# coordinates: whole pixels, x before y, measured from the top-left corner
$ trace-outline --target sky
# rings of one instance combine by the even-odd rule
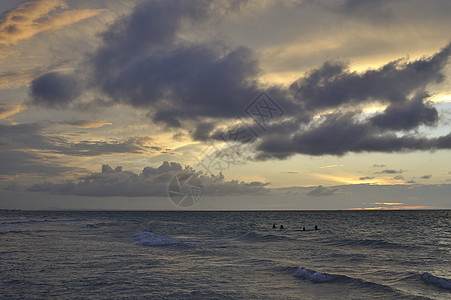
[[[0,209],[228,209],[451,209],[451,34],[451,2],[444,0],[345,0],[251,1],[49,0],[7,0],[0,3]]]

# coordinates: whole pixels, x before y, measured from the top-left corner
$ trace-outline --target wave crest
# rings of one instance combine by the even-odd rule
[[[436,286],[450,290],[451,290],[451,279],[444,278],[432,275],[433,274],[428,273],[424,273],[420,275],[421,280],[422,280],[426,283],[436,285]]]
[[[292,276],[304,278],[316,283],[320,283],[329,282],[334,280],[338,278],[338,276],[333,275],[303,268],[298,268]]]

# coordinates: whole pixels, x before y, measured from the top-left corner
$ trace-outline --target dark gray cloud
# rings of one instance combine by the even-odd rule
[[[257,58],[250,49],[243,47],[230,47],[219,41],[210,40],[195,42],[183,38],[181,33],[185,27],[194,27],[198,29],[208,21],[227,11],[239,10],[240,6],[234,1],[219,3],[201,0],[195,1],[176,0],[167,2],[159,1],[145,1],[137,5],[132,13],[119,19],[102,34],[102,45],[87,58],[87,63],[76,72],[85,74],[87,79],[84,88],[99,91],[113,104],[118,102],[149,110],[149,115],[153,121],[162,123],[171,127],[179,127],[192,120],[191,127],[196,127],[203,117],[222,119],[235,118],[259,92],[256,81],[259,70]],[[79,96],[72,91],[78,84],[70,85],[71,77],[57,73],[49,73],[37,78],[33,82],[30,93],[34,103],[55,107],[64,107]],[[203,139],[203,134],[195,136]],[[192,132],[198,134],[198,130]]]
[[[38,77],[32,81],[30,90],[31,102],[33,104],[56,108],[65,108],[81,94],[82,90],[78,80],[71,75],[64,74],[56,72],[51,72],[46,74],[45,74]]]
[[[137,5],[131,14],[121,17],[101,35],[102,44],[86,58],[86,64],[76,72],[85,75],[85,83],[80,82],[69,85],[75,77],[57,73],[46,74],[34,80],[31,87],[32,103],[55,107],[63,107],[76,100],[81,84],[84,89],[98,92],[105,98],[102,105],[121,103],[146,110],[153,121],[168,127],[177,127],[190,133],[193,139],[204,141],[217,138],[224,125],[242,116],[247,105],[264,89],[276,100],[285,113],[282,118],[266,123],[262,134],[256,140],[256,159],[278,158],[283,159],[298,153],[313,155],[343,155],[349,152],[392,152],[445,149],[451,149],[451,135],[434,138],[411,134],[421,126],[434,126],[438,121],[438,114],[434,104],[429,101],[426,90],[430,84],[442,82],[445,76],[443,72],[451,54],[451,43],[431,56],[411,61],[400,59],[388,63],[377,69],[370,69],[360,72],[350,70],[347,63],[330,61],[298,78],[287,88],[269,84],[264,87],[258,83],[260,72],[258,58],[252,50],[246,47],[230,46],[223,42],[207,38],[201,28],[218,18],[241,8],[235,2],[179,1],[145,1]],[[371,116],[363,115],[359,108],[370,103],[388,105],[383,112]],[[374,5],[368,0],[357,5],[350,1],[344,4],[343,9],[365,9]],[[105,145],[96,143],[87,145],[81,144],[76,147],[82,149],[89,147],[104,151]],[[196,39],[187,40],[186,29],[200,32]],[[319,120],[312,117],[332,109],[336,112],[323,115]]]
[[[420,177],[422,179],[429,179],[433,176],[431,175],[425,175]]]
[[[313,155],[323,155],[328,154],[343,155],[349,152],[393,152],[422,150],[451,149],[450,134],[435,139],[411,133],[398,134],[401,132],[416,129],[421,125],[432,126],[438,122],[438,112],[429,100],[425,89],[429,84],[444,81],[443,69],[447,65],[451,50],[451,43],[434,55],[409,62],[402,60],[393,61],[375,70],[371,69],[363,72],[350,72],[346,64],[338,62],[327,62],[320,68],[312,71],[294,82],[289,90],[301,110],[309,112],[320,112],[326,109],[336,108],[336,112],[322,115],[321,119],[303,123],[307,125],[294,130],[289,130],[287,134],[275,130],[264,136],[257,145],[257,159],[267,159],[273,157],[283,159],[297,153]],[[349,110],[349,105],[356,106],[371,102],[376,102],[388,105],[384,112],[369,117],[365,116],[359,111],[342,112],[341,108]]]
[[[168,184],[174,176],[183,172],[194,174],[199,178],[202,183],[204,190],[204,195],[211,196],[224,196],[254,194],[265,194],[270,192],[265,187],[268,183],[256,182],[245,183],[234,180],[228,181],[224,180],[224,176],[220,174],[216,176],[206,176],[188,166],[183,168],[179,163],[165,161],[159,168],[145,167],[139,174],[128,171],[123,171],[121,166],[114,169],[108,165],[103,165],[101,173],[92,173],[91,175],[80,177],[78,180],[59,183],[46,182],[33,185],[27,189],[34,192],[43,192],[66,195],[96,196],[96,197],[119,196],[135,197],[152,196],[164,197],[167,196]]]
[[[201,141],[205,141],[209,139],[212,131],[214,130],[215,126],[215,124],[208,122],[202,122],[198,124],[193,134],[192,135],[194,139]]]
[[[296,153],[306,154],[319,156],[328,154],[337,155],[343,155],[349,152],[382,152],[389,153],[422,150],[451,149],[451,134],[435,138],[430,138],[417,134],[406,134],[400,137],[393,132],[376,128],[366,121],[360,121],[355,113],[335,113],[324,116],[324,121],[318,124],[314,124],[309,128],[292,136],[275,134],[265,136],[257,146],[258,153],[256,159],[267,159],[273,157],[284,159]]]
[[[447,64],[451,51],[451,43],[434,55],[430,57],[408,62],[401,60],[393,61],[377,69],[370,69],[362,73],[349,71],[348,65],[341,62],[326,62],[318,69],[312,71],[291,84],[290,89],[296,99],[302,102],[304,109],[311,110],[339,107],[344,104],[359,104],[376,100],[385,103],[408,103],[408,96],[413,93],[423,91],[429,83],[443,82],[444,78],[442,71]]]
[[[366,176],[365,177],[361,177],[358,179],[362,181],[365,180],[369,180],[374,179],[374,177]]]
[[[386,169],[380,172],[377,173],[386,174],[400,174],[404,172],[404,170],[396,170],[390,169]]]
[[[321,185],[318,186],[306,194],[309,196],[319,197],[326,196],[331,196],[340,192],[340,190],[339,188],[331,187],[325,187]]]
[[[243,48],[224,53],[222,50],[219,54],[210,49],[205,49],[201,46],[194,46],[189,49],[176,49],[173,53],[167,52],[143,58],[145,60],[127,68],[127,72],[121,73],[114,77],[108,75],[101,75],[103,81],[110,80],[110,82],[102,82],[102,89],[113,98],[137,107],[155,107],[159,109],[151,109],[150,115],[154,121],[163,122],[170,126],[179,127],[184,120],[197,119],[203,117],[229,118],[236,117],[237,110],[242,109],[242,104],[256,96],[257,90],[252,80],[256,73],[255,64],[249,50]],[[108,74],[108,70],[104,70],[105,74]],[[134,77],[138,73],[138,78]]]
[[[373,164],[373,168],[374,167],[378,168],[385,167],[387,166],[384,164]]]
[[[380,128],[398,130],[408,130],[416,128],[422,125],[432,126],[436,124],[438,120],[438,113],[436,109],[430,101],[424,101],[429,95],[421,94],[404,103],[394,103],[389,105],[384,111],[384,112],[375,116],[370,119],[371,124]]]
[[[137,6],[132,14],[117,21],[102,35],[103,45],[90,57],[90,62],[93,67],[94,85],[112,99],[137,107],[149,109],[149,114],[153,120],[174,127],[180,127],[184,120],[198,120],[203,117],[228,118],[235,118],[244,105],[258,94],[255,78],[259,72],[258,62],[251,50],[243,47],[231,48],[218,41],[191,42],[179,37],[183,25],[200,26],[219,13],[212,9],[216,6],[210,1],[173,1],[167,2],[147,1]]]
[[[210,1],[188,1],[181,0],[168,2],[154,1],[146,1],[138,5],[130,15],[120,18],[102,34],[102,45],[87,58],[87,63],[76,72],[84,74],[87,79],[84,88],[99,91],[113,104],[118,102],[149,110],[149,117],[170,127],[180,127],[189,124],[194,138],[202,140],[210,136],[202,118],[214,118],[218,120],[237,118],[243,111],[247,104],[255,98],[260,92],[257,80],[260,71],[257,58],[253,51],[244,47],[231,47],[218,40],[191,41],[184,39],[181,33],[185,27],[194,27],[198,29],[207,22],[223,14],[239,10],[242,5],[232,1],[217,3]],[[36,78],[31,88],[33,103],[63,107],[77,97],[61,97],[67,89],[67,95],[72,95],[64,79],[70,78],[56,72]],[[291,101],[284,96],[277,101],[286,102],[286,107],[292,107]],[[272,92],[278,93],[278,87],[271,87]],[[215,128],[210,126],[210,132]]]

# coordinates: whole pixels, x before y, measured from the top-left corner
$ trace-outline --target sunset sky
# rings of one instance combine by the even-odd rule
[[[447,0],[393,0],[205,1],[69,0],[0,1],[0,208],[33,209],[177,209],[166,195],[171,178],[184,171],[196,173],[204,188],[202,198],[193,209],[372,209],[451,208],[451,33],[451,2]]]

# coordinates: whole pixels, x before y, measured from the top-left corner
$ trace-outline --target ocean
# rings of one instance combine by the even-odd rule
[[[451,210],[429,210],[422,211],[163,211],[0,211],[0,299],[238,299],[451,299]]]

